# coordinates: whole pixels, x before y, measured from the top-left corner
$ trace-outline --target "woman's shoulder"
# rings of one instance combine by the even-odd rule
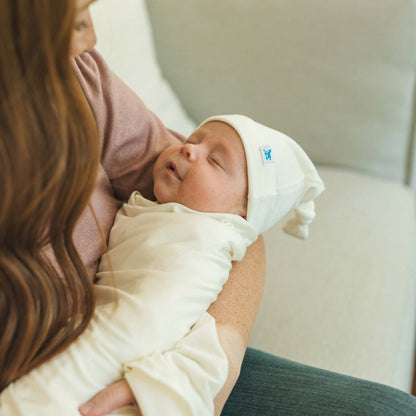
[[[102,167],[110,180],[116,197],[122,200],[126,200],[133,190],[140,190],[145,196],[151,196],[153,187],[152,176],[152,170],[154,162],[162,150],[169,145],[178,141],[180,136],[166,128],[163,124],[146,106],[133,90],[122,81],[110,68],[97,50],[91,49],[74,58],[74,67],[87,100],[94,115],[99,135],[102,141]]]
[[[112,75],[111,71],[104,59],[94,48],[81,54],[73,58],[73,66],[84,92],[89,100],[93,97],[95,98],[99,95],[103,95],[103,90],[107,88],[111,79]]]

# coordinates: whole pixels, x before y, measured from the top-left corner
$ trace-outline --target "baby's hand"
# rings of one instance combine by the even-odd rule
[[[136,405],[138,407],[132,392],[126,380],[120,380],[110,385],[96,395],[90,400],[79,407],[79,411],[82,416],[104,416],[117,409],[130,404]],[[141,413],[139,409],[139,416]]]

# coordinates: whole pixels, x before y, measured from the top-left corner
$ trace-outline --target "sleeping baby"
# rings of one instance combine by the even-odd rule
[[[186,142],[170,146],[162,152],[155,164],[153,174],[156,202],[145,199],[136,191],[119,211],[110,235],[108,252],[102,258],[98,273],[97,304],[93,318],[87,330],[65,351],[10,385],[0,394],[0,415],[65,416],[79,415],[78,406],[115,381],[125,376],[143,415],[214,415],[213,400],[227,379],[227,359],[220,346],[213,317],[206,312],[210,304],[214,302],[228,278],[232,263],[243,258],[247,248],[259,235],[292,211],[294,216],[283,226],[285,231],[300,238],[307,238],[309,225],[315,215],[313,200],[324,190],[324,185],[310,159],[293,140],[281,133],[240,115],[214,116],[204,121]],[[133,406],[120,409],[113,414],[140,415],[139,410]]]

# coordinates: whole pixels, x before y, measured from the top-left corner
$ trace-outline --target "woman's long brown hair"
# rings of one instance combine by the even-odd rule
[[[74,227],[80,215],[87,205],[95,183],[99,163],[100,151],[95,122],[72,67],[70,55],[71,36],[73,32],[76,4],[75,0],[0,0],[0,391],[13,381],[64,349],[83,332],[91,318],[95,304],[93,285],[75,248],[72,237]]]

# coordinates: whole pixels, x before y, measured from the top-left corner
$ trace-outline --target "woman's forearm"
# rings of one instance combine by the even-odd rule
[[[237,380],[247,344],[258,310],[264,289],[265,279],[265,248],[262,236],[248,248],[245,258],[240,262],[233,264],[229,279],[217,299],[210,307],[208,311],[216,320],[218,335],[222,346],[228,358],[229,364],[229,372],[227,381],[215,400],[216,415],[219,415]]]

